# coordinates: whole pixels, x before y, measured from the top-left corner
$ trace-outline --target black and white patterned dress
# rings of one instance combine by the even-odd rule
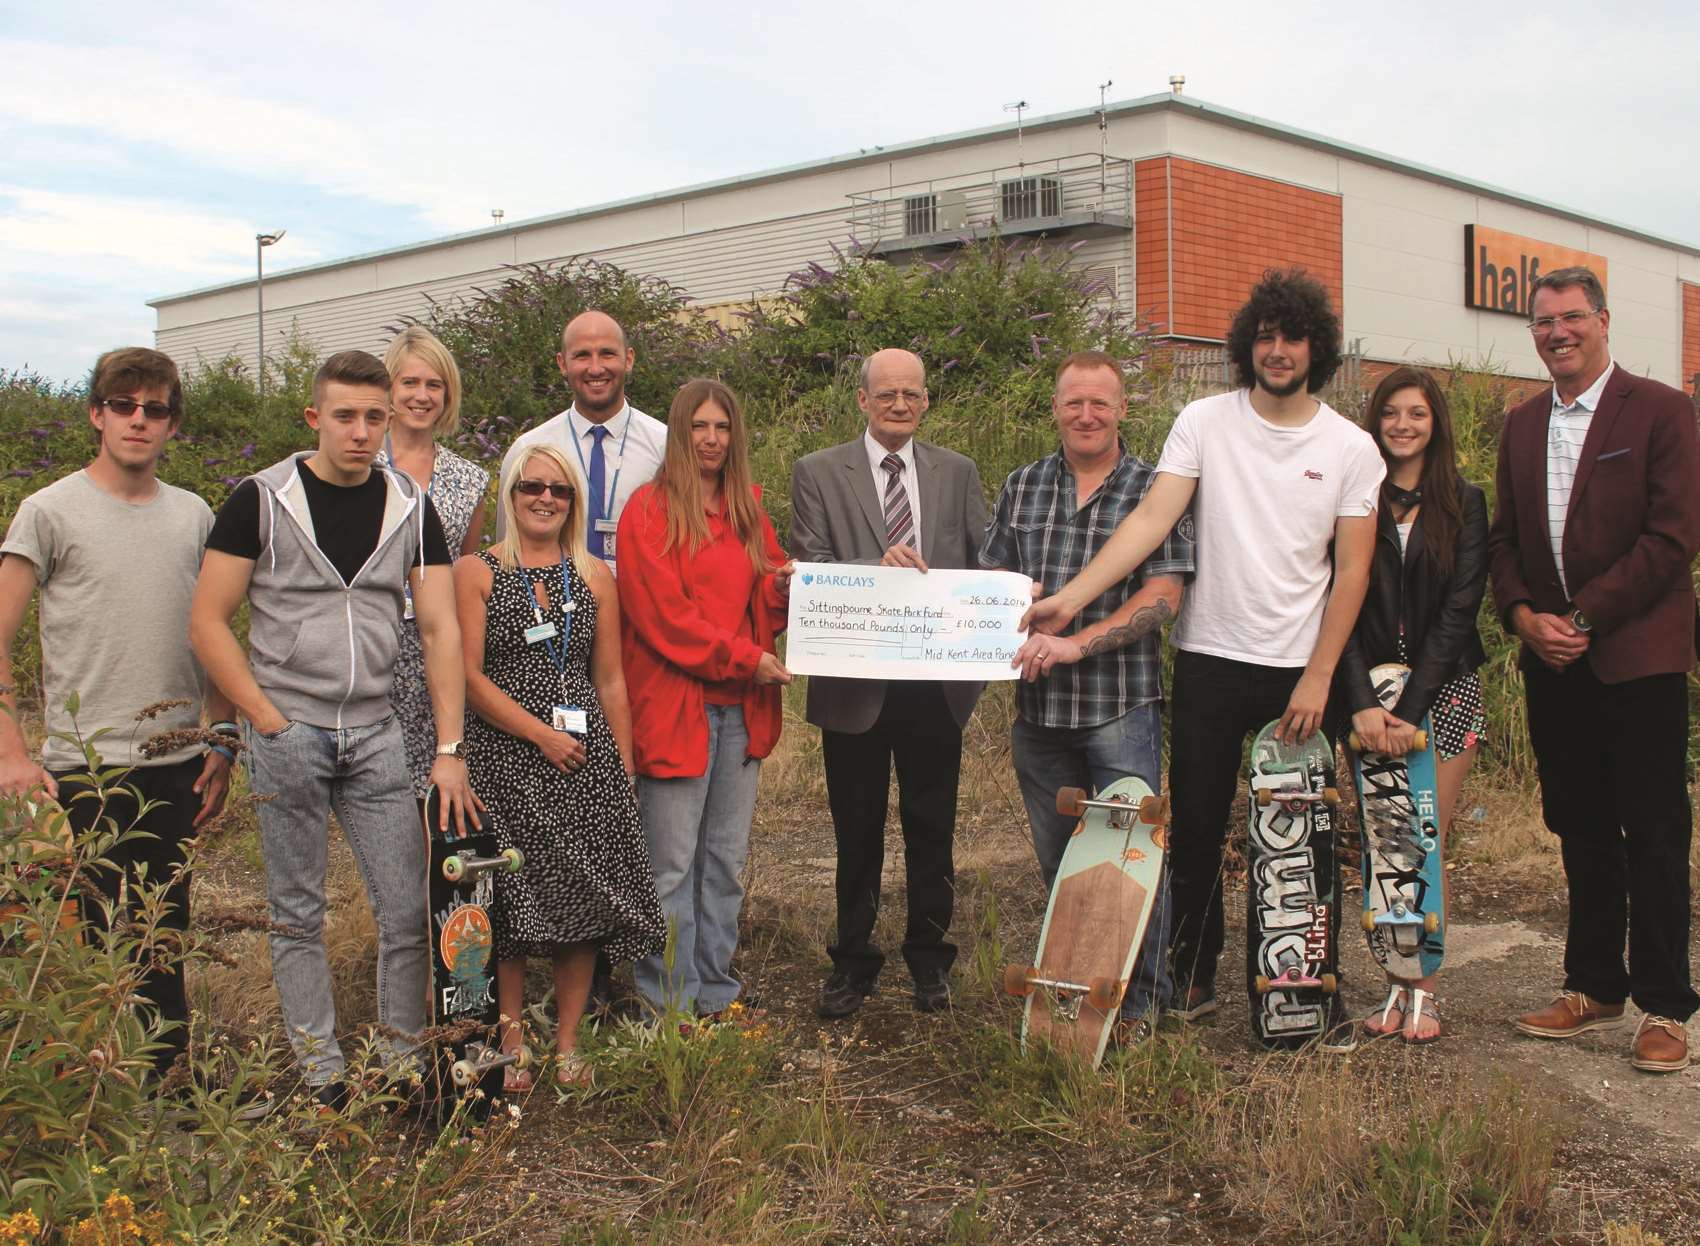
[[[429,774],[435,760],[437,740],[434,716],[424,675],[424,656],[418,628],[414,619],[402,620],[401,637],[391,688],[391,700],[400,721],[415,797],[422,800],[429,787]],[[490,477],[485,469],[440,445],[436,449],[432,473],[426,489],[441,524],[451,557],[458,557],[474,514],[487,493]],[[379,466],[392,467],[386,448],[377,458]]]
[[[571,562],[567,564],[573,608],[568,636],[561,565],[506,570],[486,551],[476,555],[492,569],[492,585],[487,607],[483,673],[540,722],[549,723],[557,702],[587,710],[586,765],[563,774],[534,745],[506,733],[468,712],[466,738],[469,782],[486,805],[500,845],[519,847],[526,861],[519,875],[496,872],[492,920],[496,958],[549,955],[571,943],[603,944],[614,961],[633,959],[662,950],[666,929],[651,870],[636,798],[588,672],[598,611],[595,595]],[[551,605],[543,616],[568,638],[564,681],[543,643],[526,644],[524,631],[534,624],[532,583],[542,585]]]

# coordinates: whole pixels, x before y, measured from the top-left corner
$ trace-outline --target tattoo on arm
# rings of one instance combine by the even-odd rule
[[[1154,631],[1175,616],[1168,600],[1159,599],[1154,605],[1141,608],[1134,613],[1128,623],[1110,629],[1102,635],[1088,642],[1082,649],[1082,657],[1088,657],[1126,646]]]

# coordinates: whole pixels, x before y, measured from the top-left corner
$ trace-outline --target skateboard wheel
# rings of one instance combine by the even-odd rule
[[[1029,979],[1036,971],[1032,967],[1011,965],[1005,968],[1003,979],[1003,990],[1009,995],[1023,998],[1031,995],[1034,989]]]
[[[1139,819],[1155,827],[1168,826],[1170,819],[1170,803],[1167,797],[1160,797],[1153,795],[1142,799],[1139,808]]]
[[[1264,788],[1259,788],[1256,793],[1256,802],[1259,807],[1267,807],[1273,803],[1274,794],[1272,789]]]
[[[1154,846],[1160,850],[1167,851],[1169,844],[1169,835],[1168,826],[1165,824],[1156,826],[1151,830],[1151,839]]]
[[[460,881],[465,875],[466,871],[463,860],[457,855],[452,855],[444,859],[442,867],[442,872],[445,879],[452,883]]]
[[[501,857],[506,864],[506,868],[509,873],[518,873],[524,868],[524,854],[515,846],[502,850]]]
[[[1427,750],[1428,744],[1428,732],[1419,729],[1415,734],[1413,741],[1413,750],[1418,752]]]
[[[1354,752],[1363,752],[1363,746],[1360,736],[1355,731],[1350,733],[1347,738],[1347,742],[1350,749]]]
[[[1373,911],[1365,909],[1362,914],[1362,927],[1367,932],[1374,932],[1376,925],[1375,915]]]
[[[1270,989],[1271,981],[1266,975],[1258,974],[1254,980],[1254,988],[1257,993],[1265,993]]]
[[[1336,809],[1340,806],[1341,801],[1338,789],[1333,787],[1328,787],[1323,790],[1322,797],[1324,803],[1331,809]]]
[[[1056,796],[1056,808],[1059,814],[1078,818],[1084,814],[1087,795],[1083,789],[1073,786],[1065,786],[1058,790]]]
[[[450,1071],[452,1080],[457,1088],[465,1090],[472,1086],[477,1079],[478,1073],[476,1064],[468,1059],[462,1059],[454,1062]]]
[[[1321,989],[1325,994],[1334,994],[1337,990],[1338,984],[1336,975],[1331,973],[1325,973],[1320,975]]]
[[[1440,914],[1433,912],[1424,913],[1423,920],[1423,925],[1425,933],[1432,935],[1438,932],[1440,927]]]
[[[1094,1008],[1100,1012],[1106,1013],[1119,1004],[1123,993],[1123,985],[1118,979],[1096,978],[1090,982],[1086,1001]]]

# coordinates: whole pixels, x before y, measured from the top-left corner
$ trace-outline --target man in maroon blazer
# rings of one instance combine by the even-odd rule
[[[1545,823],[1560,839],[1570,907],[1562,993],[1551,1005],[1515,1021],[1521,1032],[1555,1040],[1623,1022],[1626,995],[1645,1013],[1635,1032],[1630,1062],[1643,1072],[1675,1072],[1689,1062],[1686,1021],[1700,1003],[1689,979],[1691,811],[1686,760],[1689,726],[1686,675],[1696,660],[1697,615],[1690,565],[1700,547],[1700,442],[1694,405],[1686,394],[1613,365],[1603,288],[1590,269],[1565,267],[1534,282],[1530,311],[1534,345],[1553,378],[1553,387],[1513,410],[1504,427],[1498,470],[1498,506],[1489,541],[1496,602],[1505,626],[1521,638],[1529,726],[1541,785]]]

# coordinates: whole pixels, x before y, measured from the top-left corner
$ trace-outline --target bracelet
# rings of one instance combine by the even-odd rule
[[[235,755],[234,751],[222,745],[215,744],[209,746],[209,751],[220,755],[233,765],[235,760]]]
[[[211,724],[209,729],[216,734],[239,738],[241,733],[239,727],[234,721],[222,720]]]

